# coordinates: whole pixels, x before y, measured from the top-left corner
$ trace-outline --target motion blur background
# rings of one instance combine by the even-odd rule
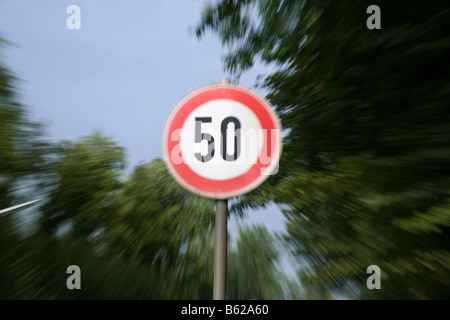
[[[450,299],[450,90],[449,77],[450,25],[448,1],[336,1],[278,0],[160,1],[44,1],[4,0],[0,4],[0,210],[32,199],[42,199],[39,205],[19,213],[0,215],[0,299],[212,299],[214,236],[214,201],[198,197],[182,189],[169,175],[161,158],[161,132],[171,108],[189,91],[227,76],[234,82],[253,88],[270,100],[280,117],[286,134],[279,172],[250,194],[232,200],[230,216],[230,242],[228,258],[227,299]],[[73,3],[81,8],[81,30],[70,30],[66,28],[67,7]],[[70,264],[81,267],[81,290],[68,290],[66,269]],[[381,30],[369,30],[366,25],[368,5],[378,5],[381,10]],[[370,264],[381,268],[381,290],[369,290],[366,285]]]

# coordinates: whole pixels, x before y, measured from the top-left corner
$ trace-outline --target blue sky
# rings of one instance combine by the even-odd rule
[[[6,64],[22,80],[18,84],[21,93],[20,100],[29,107],[30,117],[45,123],[47,136],[53,140],[75,139],[99,129],[127,149],[128,171],[140,162],[147,162],[162,156],[161,137],[165,122],[171,110],[179,100],[194,89],[217,81],[225,75],[221,58],[224,52],[218,39],[209,33],[199,42],[191,30],[198,23],[204,1],[186,0],[134,1],[116,0],[50,0],[40,1],[18,0],[0,0],[0,35],[15,44],[4,51]],[[265,224],[271,231],[282,231],[284,227],[284,218],[273,204],[269,208],[250,212],[247,221]],[[66,11],[69,5],[78,5],[81,10],[81,30],[69,30],[65,24],[69,15]],[[263,67],[259,66],[241,77],[240,84],[252,88],[258,74],[268,72]],[[236,223],[233,218],[230,222],[230,232],[234,231]]]

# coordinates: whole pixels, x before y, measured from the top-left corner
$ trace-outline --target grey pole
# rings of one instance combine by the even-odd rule
[[[215,234],[214,270],[214,279],[213,300],[226,300],[226,280],[227,258],[227,226],[228,204],[228,199],[216,200]],[[230,80],[226,78],[222,78],[218,83],[230,83]]]
[[[4,209],[0,210],[0,216],[14,213],[30,207],[34,205],[36,203],[42,200],[40,199],[36,199],[38,200],[29,201],[29,202],[18,205]]]
[[[214,267],[214,285],[213,300],[226,300],[226,284],[227,250],[227,226],[228,204],[228,200],[226,199],[224,200],[216,200],[216,207],[215,230],[215,244]]]

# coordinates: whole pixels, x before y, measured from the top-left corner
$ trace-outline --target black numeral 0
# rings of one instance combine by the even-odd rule
[[[241,125],[238,119],[234,117],[228,117],[223,120],[221,124],[222,144],[221,154],[223,159],[226,161],[234,161],[239,157],[240,153],[240,131]],[[234,124],[235,129],[234,136],[234,154],[230,155],[227,152],[227,132],[228,124],[231,122],[235,123]]]

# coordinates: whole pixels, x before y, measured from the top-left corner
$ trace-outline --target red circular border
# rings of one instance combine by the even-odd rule
[[[263,147],[257,162],[245,173],[232,179],[224,180],[214,180],[203,177],[194,172],[184,161],[180,164],[173,163],[171,155],[172,150],[179,144],[179,141],[172,141],[171,136],[174,131],[182,128],[185,121],[190,114],[197,108],[207,102],[220,99],[227,99],[239,102],[246,106],[256,115],[260,122],[262,128],[267,130],[278,129],[277,122],[273,117],[266,102],[255,96],[251,92],[242,90],[235,86],[216,85],[218,86],[208,87],[195,92],[180,103],[174,111],[168,121],[169,125],[165,132],[164,142],[167,161],[172,168],[173,173],[187,185],[205,195],[217,196],[223,194],[239,193],[239,191],[246,188],[257,180],[265,169],[271,165],[277,142],[271,144],[271,139],[266,139],[270,147],[269,163],[263,165],[260,161],[264,149]],[[182,157],[181,150],[179,155]]]

